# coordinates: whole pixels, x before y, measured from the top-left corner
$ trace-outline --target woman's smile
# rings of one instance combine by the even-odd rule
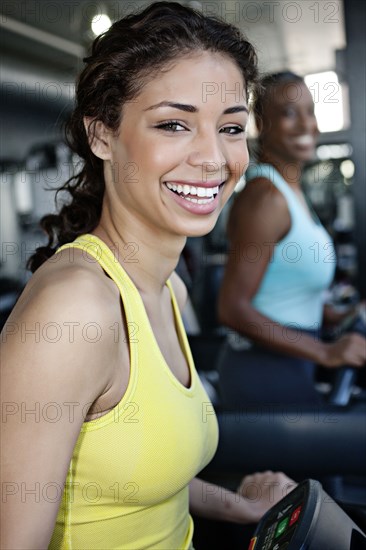
[[[188,199],[198,199],[202,198],[213,199],[218,194],[220,186],[224,184],[224,182],[213,182],[210,184],[198,183],[179,181],[163,183],[173,192],[183,196]]]
[[[177,203],[190,212],[197,214],[207,214],[213,212],[217,207],[219,203],[219,194],[225,183],[224,182],[208,186],[206,185],[194,185],[190,183],[180,182],[164,182],[164,185],[175,195],[174,199]]]

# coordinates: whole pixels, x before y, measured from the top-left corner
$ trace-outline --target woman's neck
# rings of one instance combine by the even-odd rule
[[[159,295],[162,291],[168,278],[175,269],[186,241],[185,237],[164,234],[155,228],[148,227],[141,221],[125,213],[117,218],[112,216],[106,200],[103,205],[101,218],[99,223],[92,233],[106,243],[113,251],[116,257],[142,295]]]

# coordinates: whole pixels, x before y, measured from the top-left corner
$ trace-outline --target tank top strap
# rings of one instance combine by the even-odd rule
[[[99,238],[90,234],[83,234],[75,239],[74,241],[63,245],[57,249],[56,254],[64,249],[77,248],[82,250],[86,258],[92,257],[115,283],[119,289],[122,299],[125,312],[128,329],[133,331],[133,327],[137,324],[139,329],[144,328],[145,333],[153,337],[152,329],[141,297],[136,287],[122,266],[118,258],[118,249],[114,252]],[[181,315],[172,286],[171,281],[167,280],[166,284],[170,294],[175,321],[177,325],[177,332],[183,351],[192,374],[194,363]]]
[[[91,234],[83,234],[75,239],[74,241],[63,245],[57,249],[56,253],[68,248],[77,248],[82,250],[86,254],[94,259],[112,279],[117,285],[121,279],[130,289],[137,291],[136,288],[126,272],[121,265],[118,258],[118,251],[114,252],[99,238]]]
[[[195,374],[194,361],[189,344],[187,335],[182,318],[179,306],[176,299],[172,285],[170,280],[167,280],[166,285],[169,289],[172,305],[175,320],[177,327],[177,333],[180,341],[181,347],[188,365],[192,378],[192,374]],[[191,381],[191,385],[193,385],[193,378]]]
[[[142,300],[134,284],[120,263],[118,257],[118,249],[114,252],[99,238],[91,234],[84,234],[79,236],[72,242],[63,245],[57,249],[56,254],[66,249],[75,248],[82,250],[87,260],[92,261],[90,257],[94,259],[114,282],[117,286],[120,292],[123,302],[127,321],[132,316],[136,317],[136,306],[142,307],[144,312]],[[142,311],[139,308],[137,311]]]

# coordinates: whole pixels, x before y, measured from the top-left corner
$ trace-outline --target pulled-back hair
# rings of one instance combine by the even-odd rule
[[[75,108],[66,126],[66,139],[69,146],[82,160],[83,164],[81,171],[67,181],[57,192],[66,191],[71,195],[71,201],[63,205],[59,213],[45,216],[41,221],[41,226],[48,236],[47,246],[38,248],[27,264],[33,272],[63,244],[72,241],[81,234],[93,231],[100,219],[105,185],[103,171],[103,161],[92,153],[83,121],[84,117],[89,117],[93,121],[89,129],[93,136],[95,122],[100,121],[114,132],[119,128],[123,104],[137,96],[143,85],[169,62],[198,51],[211,51],[225,55],[237,65],[244,79],[247,90],[255,85],[257,78],[257,57],[253,48],[236,27],[217,18],[205,16],[201,13],[174,2],[157,2],[149,6],[140,13],[129,15],[114,23],[109,30],[95,39],[89,56],[84,59],[86,65],[77,82]]]
[[[300,76],[290,71],[286,70],[281,72],[267,74],[261,78],[257,90],[254,110],[254,114],[257,121],[261,121],[263,119],[264,107],[276,87],[283,84],[288,83],[304,82],[304,79]]]

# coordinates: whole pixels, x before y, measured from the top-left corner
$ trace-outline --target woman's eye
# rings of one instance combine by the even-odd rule
[[[292,108],[288,108],[283,111],[284,116],[293,118],[297,116],[296,110]]]
[[[173,133],[183,131],[187,129],[182,125],[182,124],[177,121],[166,121],[168,122],[161,123],[157,125],[156,124],[156,128],[164,130],[168,132],[172,132]]]
[[[235,125],[231,126],[227,126],[221,129],[220,131],[221,133],[225,133],[231,135],[236,135],[242,133],[243,133],[247,130],[241,126]]]

